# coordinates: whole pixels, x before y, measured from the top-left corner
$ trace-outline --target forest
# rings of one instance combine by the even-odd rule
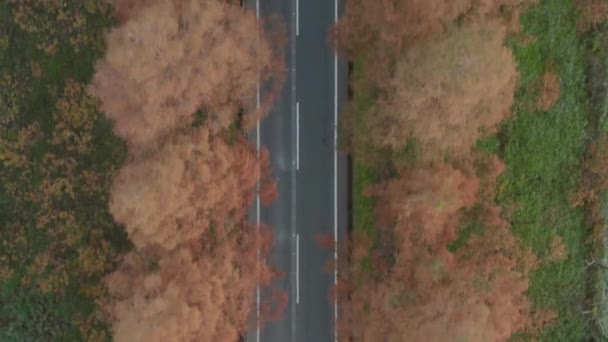
[[[275,17],[261,19],[234,0],[0,0],[0,341],[238,341],[249,329],[257,284],[268,285],[279,273],[264,260],[273,242],[272,229],[249,222],[246,215],[258,190],[265,204],[278,198],[267,149],[258,150],[245,134],[269,111],[285,82],[285,35]],[[346,0],[343,15],[327,38],[350,64],[349,98],[341,114],[339,143],[353,161],[353,223],[348,241],[340,249],[338,284],[333,293],[339,302],[338,331],[343,341],[600,341],[608,336],[608,1],[591,0]],[[280,316],[280,305],[262,302],[263,320]],[[255,107],[258,80],[268,90]]]

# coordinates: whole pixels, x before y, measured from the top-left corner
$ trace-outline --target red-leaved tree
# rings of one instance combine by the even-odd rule
[[[100,99],[103,110],[115,122],[115,132],[132,146],[147,147],[157,145],[165,137],[181,127],[191,124],[197,112],[201,111],[205,117],[205,126],[216,132],[226,129],[234,123],[240,110],[244,108],[242,119],[245,125],[251,124],[267,111],[270,98],[258,109],[256,105],[256,94],[259,76],[261,85],[271,80],[280,85],[283,78],[282,57],[271,46],[253,12],[216,0],[190,1],[155,0],[136,7],[137,11],[126,16],[130,19],[108,33],[106,56],[98,63],[90,90],[92,94]],[[117,1],[117,5],[129,6],[123,1]]]
[[[467,25],[451,29],[440,38],[411,47],[399,59],[396,65],[394,78],[388,81],[387,91],[367,118],[373,142],[378,145],[399,148],[411,137],[421,143],[426,155],[440,157],[447,152],[461,155],[467,153],[478,138],[496,129],[497,124],[509,114],[517,78],[517,74],[511,50],[504,46],[505,29],[495,23],[482,26]]]
[[[515,332],[532,326],[533,321],[530,315],[530,303],[525,294],[528,287],[528,272],[535,267],[536,260],[534,255],[518,246],[507,222],[501,219],[499,208],[485,204],[478,204],[478,194],[487,192],[480,185],[491,187],[494,179],[481,180],[446,164],[440,163],[402,173],[397,179],[370,188],[368,193],[375,196],[380,238],[389,235],[392,242],[390,255],[374,249],[371,255],[363,252],[373,247],[369,239],[357,240],[350,251],[351,262],[349,266],[344,265],[338,291],[342,305],[339,327],[342,334],[358,341],[400,341],[407,337],[407,341],[505,341]],[[475,205],[481,205],[479,218],[486,229],[483,234],[470,236],[464,247],[453,253],[447,246],[456,239],[464,210],[470,209]],[[490,159],[489,166],[501,171],[502,165]],[[486,177],[495,178],[499,172],[488,171]],[[364,262],[372,267],[361,267]]]
[[[211,227],[229,223],[236,224],[242,220],[253,197],[256,184],[267,163],[267,153],[261,153],[262,160],[258,160],[256,149],[241,137],[230,145],[222,137],[211,134],[206,128],[200,128],[174,138],[147,159],[135,160],[125,166],[116,177],[110,199],[110,211],[118,222],[124,224],[131,239],[139,249],[151,244],[159,244],[168,249],[196,238]]]
[[[270,239],[269,230],[241,224],[219,224],[217,228],[207,231],[196,240],[169,251],[157,246],[150,246],[127,255],[119,269],[108,277],[107,282],[113,302],[105,308],[113,321],[114,338],[118,341],[236,341],[247,325],[252,306],[255,301],[255,288],[258,283],[263,286],[269,283],[272,273],[265,263],[256,261],[256,254],[259,249],[262,256],[267,254]]]

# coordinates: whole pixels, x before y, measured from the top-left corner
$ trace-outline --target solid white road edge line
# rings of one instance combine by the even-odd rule
[[[298,30],[298,26],[294,27],[297,20],[297,6],[298,0],[291,0],[292,15],[290,29],[290,41],[292,70],[291,71],[291,79],[292,93],[290,101],[290,114],[293,121],[296,108],[297,92],[296,88],[297,70],[297,56],[296,52],[297,46],[297,39],[296,34]],[[297,171],[294,164],[294,168],[291,172],[292,192],[291,204],[292,202],[291,215],[292,234],[296,234],[297,230]],[[291,331],[290,342],[296,342],[297,336],[297,305],[291,305]],[[293,285],[291,291],[290,290],[291,300],[295,296],[297,301],[297,287],[294,295],[293,290]],[[292,126],[292,134],[297,127]],[[292,153],[296,153],[292,148]],[[293,258],[291,261],[293,266]],[[293,267],[291,270],[293,275]]]
[[[299,304],[300,282],[299,259],[299,254],[300,256],[299,249],[299,234],[296,234],[296,284],[296,304]]]
[[[299,36],[299,0],[296,0],[296,36]]]
[[[334,265],[335,263],[334,284],[336,293],[334,301],[334,332],[335,342],[338,342],[338,332],[337,328],[338,316],[338,297],[337,292],[338,270],[338,255],[337,251],[338,245],[338,191],[337,162],[338,150],[337,141],[338,133],[337,129],[338,125],[338,94],[337,90],[338,86],[337,84],[338,80],[338,60],[336,48],[334,46]],[[334,0],[334,24],[337,24],[338,18],[338,0]]]
[[[296,102],[296,170],[299,170],[300,160],[300,126],[299,128],[300,119],[299,102]]]
[[[256,286],[256,324],[257,328],[256,333],[256,341],[260,342],[260,293],[259,280]],[[256,188],[256,226],[259,233],[260,225],[260,194],[260,182],[258,181]],[[258,159],[260,156],[260,123],[258,119],[256,130],[256,139],[257,153]],[[258,247],[256,255],[258,266],[260,266],[260,250]],[[258,95],[257,97],[258,101],[257,105],[259,110],[259,84],[258,87]]]
[[[256,285],[256,342],[260,342],[260,294],[259,279]],[[261,228],[260,227],[260,182],[258,181],[256,188],[256,221],[257,229]],[[260,121],[258,118],[256,125],[256,137],[257,157],[260,158]],[[256,107],[259,111],[260,105],[260,95],[259,74],[259,70],[258,68],[257,83]],[[258,247],[256,255],[256,262],[260,268],[260,250]],[[256,19],[260,20],[259,19],[259,0],[256,0]],[[259,39],[259,33],[258,35],[258,41]]]

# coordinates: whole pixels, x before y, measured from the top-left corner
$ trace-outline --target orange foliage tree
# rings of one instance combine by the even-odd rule
[[[426,42],[429,38],[442,33],[457,20],[468,21],[476,21],[483,20],[498,13],[502,6],[514,6],[523,2],[519,0],[456,0],[452,1],[438,0],[422,0],[402,1],[380,0],[350,0],[346,2],[345,13],[338,23],[334,32],[341,51],[351,56],[364,57],[359,59],[357,63],[363,63],[368,71],[365,75],[376,84],[381,86],[389,77],[395,60],[401,53],[403,48]]]
[[[103,109],[115,123],[115,132],[132,146],[150,146],[176,129],[189,125],[199,109],[206,114],[206,126],[214,131],[226,130],[236,119],[240,109],[245,108],[243,119],[245,125],[255,121],[263,113],[254,106],[259,73],[262,83],[274,77],[280,79],[280,62],[260,28],[254,14],[239,7],[215,0],[187,1],[157,0],[140,7],[136,13],[131,13],[128,21],[111,31],[107,38],[107,49],[105,58],[98,63],[90,91],[101,100]]]
[[[504,43],[507,32],[517,30],[519,10],[533,1],[506,0],[408,1],[389,1],[354,0],[346,2],[346,12],[334,31],[340,48],[354,60],[353,92],[358,99],[346,113],[345,130],[350,148],[359,162],[376,170],[383,164],[368,155],[382,152],[396,174],[367,189],[367,195],[375,197],[375,235],[354,236],[343,260],[350,260],[350,264],[342,265],[337,290],[341,302],[338,326],[342,337],[359,341],[505,341],[518,330],[535,328],[550,321],[554,314],[546,311],[533,317],[526,293],[529,273],[537,264],[534,254],[520,247],[494,201],[493,187],[504,166],[497,158],[479,155],[471,149],[480,137],[493,131],[509,113],[517,79],[513,56]],[[460,231],[469,222],[481,227],[481,233]]]
[[[168,249],[197,237],[212,226],[239,222],[245,216],[248,204],[251,202],[256,183],[267,160],[258,160],[256,150],[242,138],[230,145],[221,137],[210,134],[206,128],[199,128],[191,132],[177,136],[147,159],[133,161],[125,166],[118,174],[114,183],[110,201],[110,210],[117,221],[125,225],[131,239],[137,247],[142,248],[150,244],[159,244]],[[263,152],[262,157],[266,158],[267,154]]]
[[[485,234],[471,237],[463,248],[456,252],[448,251],[447,244],[456,238],[462,211],[476,204],[480,181],[444,163],[433,166],[405,173],[400,178],[374,187],[368,191],[377,197],[377,214],[382,229],[379,234],[389,234],[394,238],[393,251],[389,258],[379,257],[381,250],[373,256],[373,272],[360,267],[361,254],[353,253],[352,265],[344,272],[339,293],[349,297],[343,297],[339,326],[342,336],[352,336],[356,341],[401,340],[406,336],[409,341],[441,341],[452,340],[475,341],[505,341],[516,331],[530,327],[530,304],[525,295],[528,285],[527,274],[535,265],[534,255],[519,248],[506,222],[501,219],[497,207],[485,208],[484,223],[488,228]]]
[[[346,3],[345,14],[337,24],[333,33],[339,49],[354,61],[355,72],[351,81],[353,93],[365,100],[353,102],[346,108],[342,122],[343,143],[360,160],[376,163],[375,151],[400,150],[414,139],[420,140],[425,156],[437,157],[448,152],[463,154],[479,136],[493,130],[498,122],[506,116],[511,103],[517,76],[511,51],[503,45],[506,32],[517,31],[519,11],[533,1],[506,0],[406,1],[381,1],[353,0]]]
[[[260,247],[262,256],[266,254],[269,240],[268,230],[258,230],[252,226],[221,224],[216,229],[208,231],[200,236],[202,243],[195,241],[169,251],[153,246],[128,255],[118,271],[112,274],[107,281],[110,293],[114,298],[114,303],[106,308],[115,322],[113,326],[116,341],[236,341],[246,325],[255,294],[255,286],[259,281],[263,285],[268,283],[271,273],[265,264],[256,262],[255,254]]]
[[[387,94],[373,110],[373,114],[367,116],[373,139],[377,145],[399,148],[410,138],[414,138],[429,150],[427,155],[439,156],[445,152],[452,152],[458,154],[467,153],[475,141],[482,135],[495,129],[497,124],[508,115],[513,98],[517,75],[513,58],[510,50],[504,46],[505,29],[499,25],[489,24],[482,26],[466,25],[452,29],[439,39],[411,47],[397,62],[395,76],[389,83]]]
[[[115,17],[119,24],[123,24],[133,16],[137,15],[137,14],[142,8],[148,6],[154,2],[150,0],[105,0],[112,5],[113,12],[113,16]]]

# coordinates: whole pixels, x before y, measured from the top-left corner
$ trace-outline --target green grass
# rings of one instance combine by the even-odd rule
[[[374,211],[375,199],[364,194],[364,191],[366,187],[375,183],[376,179],[372,169],[362,164],[355,161],[353,164],[353,187],[352,191],[353,197],[353,233],[365,236],[373,241],[376,239],[376,229]],[[367,272],[373,272],[373,267],[370,257],[365,257],[360,262],[361,269]]]
[[[506,165],[506,170],[499,184],[497,199],[512,224],[513,232],[523,245],[532,249],[541,261],[539,268],[532,272],[528,294],[535,308],[553,309],[559,314],[557,321],[544,329],[540,337],[540,341],[586,341],[594,337],[594,327],[588,318],[581,313],[588,294],[588,284],[583,263],[589,252],[589,230],[583,209],[570,207],[568,197],[577,190],[581,160],[587,146],[589,123],[587,104],[584,45],[575,28],[575,10],[569,0],[546,0],[528,10],[521,17],[523,31],[535,37],[537,41],[527,46],[512,45],[520,73],[520,82],[515,99],[515,116],[503,124],[498,135],[501,144],[502,158]],[[535,101],[528,87],[550,69],[559,75],[561,90],[560,99],[549,112],[530,110],[529,104]],[[542,260],[548,254],[551,240],[560,235],[566,247],[569,258],[563,262],[547,262]]]
[[[468,223],[463,227],[459,229],[457,238],[448,244],[447,249],[451,252],[455,252],[466,245],[469,238],[474,235],[479,235],[483,234],[485,228],[481,222],[477,221],[473,221]]]
[[[111,123],[98,111],[91,115],[94,119],[91,131],[92,150],[85,155],[75,155],[63,145],[54,145],[50,142],[55,124],[53,115],[56,103],[68,78],[84,84],[91,78],[95,60],[103,55],[102,44],[86,45],[76,51],[63,36],[55,54],[47,54],[36,48],[36,43],[45,36],[22,31],[14,22],[10,3],[0,0],[0,74],[9,74],[19,81],[19,103],[16,120],[9,125],[0,125],[0,140],[12,141],[20,129],[34,122],[40,122],[43,137],[26,154],[31,163],[28,167],[31,177],[21,177],[25,172],[0,163],[0,177],[4,181],[0,185],[0,228],[17,225],[27,238],[26,248],[19,250],[18,260],[8,265],[14,270],[13,277],[0,283],[0,341],[77,341],[86,340],[74,318],[78,316],[90,320],[95,332],[107,334],[105,340],[111,340],[108,327],[99,314],[99,309],[94,300],[82,290],[81,282],[100,283],[102,274],[96,274],[84,279],[70,279],[61,293],[42,293],[36,286],[22,286],[19,278],[26,272],[34,256],[45,251],[51,241],[44,231],[36,229],[34,223],[42,210],[34,204],[28,206],[17,204],[17,200],[7,195],[5,184],[14,183],[21,189],[37,189],[42,167],[42,156],[52,152],[61,159],[75,158],[79,171],[93,172],[102,176],[97,190],[82,189],[80,184],[75,184],[78,199],[57,201],[53,210],[61,209],[75,214],[77,225],[84,227],[85,237],[66,248],[58,258],[71,261],[77,256],[77,247],[87,243],[98,243],[99,236],[87,236],[91,231],[101,232],[101,236],[110,246],[103,252],[117,257],[131,246],[123,229],[114,222],[108,210],[108,189],[104,187],[114,171],[125,157],[125,145],[113,135]],[[108,13],[87,12],[81,34],[101,39],[101,33],[112,24],[112,20]],[[68,2],[61,10],[68,14],[84,2]],[[40,66],[41,77],[36,77],[31,69],[33,65]],[[0,89],[0,106],[5,101],[3,89]],[[49,15],[50,25],[57,27],[53,15]],[[5,119],[7,112],[0,110],[0,119]],[[0,235],[0,240],[12,238],[6,235]],[[57,177],[65,176],[66,172],[59,171]],[[0,254],[4,255],[6,250],[0,249]],[[45,11],[35,13],[44,16]]]
[[[375,97],[371,88],[364,80],[365,73],[363,60],[354,61],[354,68],[351,77],[351,83],[353,90],[353,97],[351,103],[350,119],[347,123],[348,127],[342,127],[342,132],[348,131],[352,134],[341,134],[341,143],[347,143],[353,155],[352,185],[353,217],[353,233],[362,235],[370,239],[373,245],[377,238],[376,221],[374,214],[375,199],[365,194],[365,188],[378,182],[379,178],[378,172],[379,166],[375,162],[379,159],[364,157],[375,153],[370,150],[374,149],[363,134],[365,130],[364,117],[369,109],[374,103]],[[360,263],[361,268],[368,272],[373,272],[371,258],[364,258]]]
[[[364,191],[366,187],[375,183],[376,179],[373,169],[361,163],[355,161],[353,167],[353,232],[364,234],[373,239],[375,235],[375,225],[374,208],[375,202],[374,198],[365,195]]]

